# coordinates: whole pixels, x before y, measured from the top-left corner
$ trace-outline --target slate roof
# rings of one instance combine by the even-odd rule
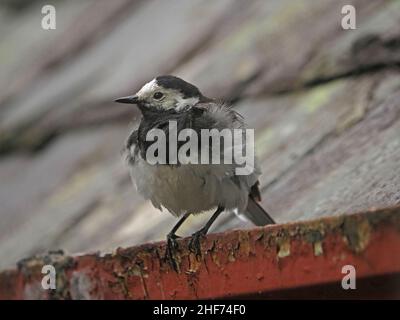
[[[8,267],[23,257],[53,249],[63,248],[70,253],[97,251],[108,252],[119,246],[129,246],[162,239],[176,221],[171,215],[159,212],[137,195],[132,186],[120,152],[129,129],[139,116],[134,109],[111,102],[114,98],[135,92],[144,83],[158,75],[171,73],[197,85],[206,96],[235,100],[235,107],[256,130],[256,146],[264,174],[261,180],[263,205],[279,223],[400,205],[400,3],[388,0],[254,1],[229,0],[211,1],[115,0],[86,0],[82,1],[57,1],[57,30],[47,31],[40,29],[42,1],[16,8],[3,1],[0,8],[0,268]],[[352,3],[357,9],[357,30],[343,30],[340,26],[341,6]],[[214,229],[220,231],[235,228],[250,228],[252,224],[226,214]],[[196,216],[181,230],[188,235],[205,222],[207,216]]]

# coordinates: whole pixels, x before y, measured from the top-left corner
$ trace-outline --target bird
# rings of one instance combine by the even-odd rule
[[[246,128],[244,119],[229,103],[204,96],[196,86],[178,77],[171,75],[163,75],[155,78],[143,86],[136,94],[123,97],[113,100],[116,102],[136,105],[142,114],[139,125],[131,131],[126,141],[124,149],[133,183],[140,194],[146,199],[150,200],[154,207],[161,210],[164,208],[179,219],[167,236],[167,250],[171,258],[178,245],[176,241],[179,237],[177,231],[189,216],[215,210],[212,216],[201,229],[192,234],[189,246],[196,254],[200,254],[200,241],[207,233],[213,223],[223,211],[235,210],[246,215],[255,225],[260,226],[276,223],[271,217],[260,205],[261,198],[258,179],[261,173],[255,158],[254,168],[249,174],[238,175],[235,170],[240,165],[233,161],[229,163],[185,163],[169,161],[165,163],[149,163],[147,158],[149,149],[153,141],[149,141],[148,134],[155,129],[161,130],[168,138],[172,135],[168,130],[170,121],[175,121],[177,130],[190,129],[201,136],[200,130],[242,130]],[[170,141],[166,138],[166,153],[172,152],[169,147]],[[199,157],[206,151],[199,143]],[[225,147],[218,149],[223,153],[227,151]],[[245,147],[246,140],[244,140],[241,149]],[[178,146],[182,146],[183,142],[178,142]]]

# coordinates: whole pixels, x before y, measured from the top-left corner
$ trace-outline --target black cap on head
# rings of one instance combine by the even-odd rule
[[[165,75],[163,76],[159,76],[155,79],[158,85],[168,89],[174,89],[180,91],[184,96],[184,98],[199,97],[203,96],[202,95],[198,88],[195,86],[177,77],[169,75]]]

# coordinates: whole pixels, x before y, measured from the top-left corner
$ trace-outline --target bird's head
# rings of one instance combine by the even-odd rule
[[[146,110],[163,111],[169,110],[182,111],[189,109],[198,103],[208,101],[209,99],[203,96],[197,87],[177,77],[168,75],[166,76],[160,76],[147,83],[134,95],[116,99],[115,102],[124,103],[137,104],[142,111]]]

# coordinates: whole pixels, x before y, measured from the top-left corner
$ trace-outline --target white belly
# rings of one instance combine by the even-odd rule
[[[195,214],[208,210],[220,205],[227,209],[237,208],[241,211],[247,206],[248,186],[244,184],[240,186],[234,183],[232,179],[231,168],[221,165],[183,165],[179,166],[157,165],[151,165],[139,157],[131,169],[131,175],[138,191],[141,194],[146,198],[151,200],[154,206],[160,209],[165,208],[173,214],[178,216],[187,212]]]

